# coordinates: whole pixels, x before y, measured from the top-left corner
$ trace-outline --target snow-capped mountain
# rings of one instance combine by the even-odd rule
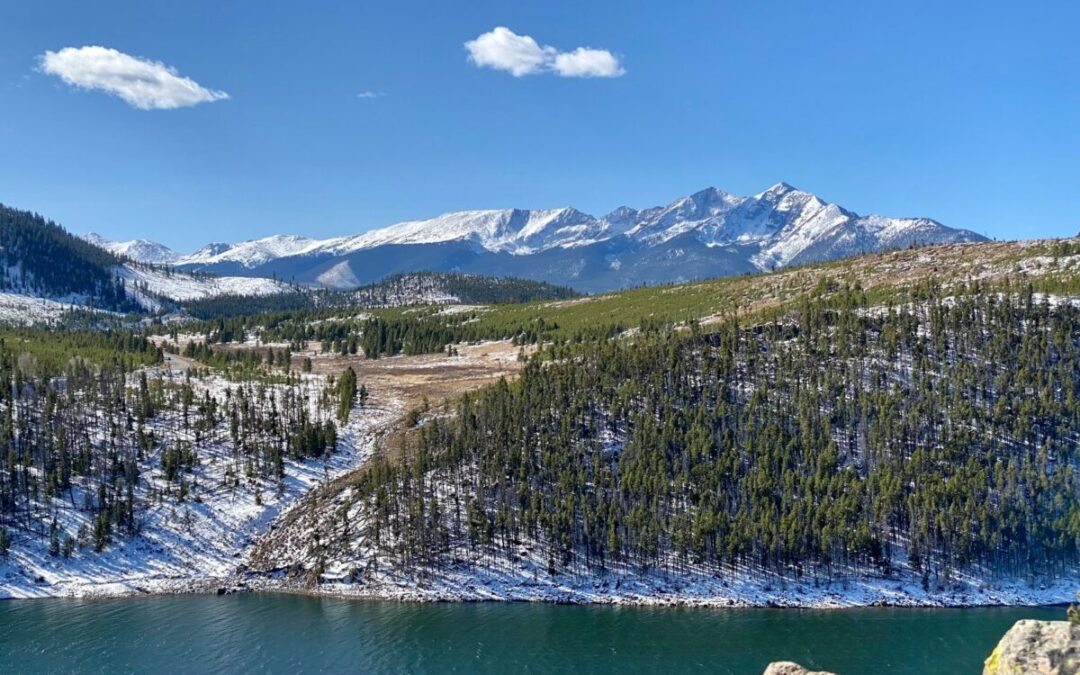
[[[175,263],[181,257],[174,250],[162,244],[144,239],[137,239],[123,242],[111,241],[95,233],[88,233],[83,239],[118,256],[139,262],[158,265],[167,265]]]
[[[295,289],[288,284],[267,278],[247,275],[238,276],[196,275],[166,269],[162,267],[175,267],[183,259],[192,259],[208,250],[215,245],[211,245],[190,256],[183,257],[167,246],[143,239],[121,242],[111,241],[95,233],[90,233],[81,238],[124,259],[110,269],[116,278],[122,280],[127,294],[142,308],[154,311],[161,309],[161,299],[181,302],[222,295],[240,295],[261,296],[289,292]],[[272,255],[263,255],[262,262],[272,259]],[[288,254],[280,246],[277,253]],[[230,249],[231,245],[220,245]]]
[[[595,291],[638,285],[764,270],[911,245],[985,240],[978,233],[950,228],[930,219],[862,216],[785,183],[779,183],[756,195],[744,198],[712,187],[660,206],[642,209],[623,206],[599,218],[570,207],[545,210],[504,209],[455,212],[424,220],[409,221],[355,235],[321,240],[281,235],[235,244],[212,244],[190,255],[178,257],[171,263],[182,269],[251,276],[269,276],[319,286],[350,288],[394,273],[425,270],[520,276]]]
[[[550,210],[523,210],[519,209],[470,211],[445,214],[428,220],[410,221],[375,230],[353,237],[325,242],[314,250],[339,254],[391,244],[403,245],[440,243],[454,241],[469,241],[488,251],[526,255],[553,247],[566,247],[591,243],[605,237],[609,230],[608,223],[569,207]]]
[[[307,237],[292,235],[275,235],[266,238],[251,240],[235,244],[219,243],[208,244],[192,254],[178,257],[174,264],[181,266],[211,266],[224,263],[234,263],[246,268],[252,268],[278,258],[304,254],[318,245],[325,243]]]

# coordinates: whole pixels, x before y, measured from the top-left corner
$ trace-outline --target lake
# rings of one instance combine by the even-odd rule
[[[638,672],[691,672],[760,674],[768,661],[786,659],[848,675],[867,673],[980,673],[983,660],[1008,628],[1020,618],[1062,619],[1063,608],[783,610],[767,609],[663,609],[515,604],[399,604],[268,594],[243,594],[226,596],[165,596],[91,600],[60,599],[0,602],[0,671],[26,673],[67,672],[248,672],[291,673],[328,671],[393,673]]]

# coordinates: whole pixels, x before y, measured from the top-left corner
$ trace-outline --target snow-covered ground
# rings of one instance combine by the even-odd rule
[[[925,589],[921,573],[902,565],[886,576],[866,570],[834,574],[831,579],[782,575],[755,567],[726,565],[719,570],[674,563],[646,571],[623,564],[610,565],[607,571],[586,570],[549,572],[547,555],[541,546],[527,539],[515,544],[511,556],[488,549],[477,553],[462,542],[454,545],[443,566],[404,573],[364,538],[359,538],[346,549],[328,554],[319,585],[310,585],[310,575],[287,576],[285,568],[312,568],[312,553],[306,546],[311,531],[317,529],[325,542],[338,538],[329,515],[348,510],[348,522],[355,528],[364,528],[366,520],[363,505],[342,494],[325,501],[292,524],[294,534],[277,533],[274,552],[276,564],[238,578],[235,582],[256,590],[296,592],[394,601],[516,601],[588,604],[843,608],[873,605],[939,607],[994,605],[1048,605],[1073,601],[1080,586],[1080,568],[1054,578],[1026,579],[1002,579],[980,570],[953,572],[947,581],[932,575]]]
[[[268,529],[273,519],[313,488],[361,465],[372,452],[376,432],[402,412],[393,400],[384,404],[376,400],[354,411],[349,423],[339,431],[337,452],[325,460],[286,461],[283,489],[275,481],[263,480],[255,490],[246,477],[239,488],[226,486],[226,470],[234,465],[224,444],[206,443],[197,448],[201,461],[185,479],[197,487],[190,498],[180,502],[170,497],[157,504],[144,493],[135,496],[147,506],[139,512],[141,529],[134,537],[118,537],[100,554],[87,547],[76,550],[70,559],[49,555],[47,536],[10,528],[14,539],[7,560],[0,559],[0,598],[75,596],[106,596],[153,592],[186,592],[211,589],[237,569],[252,542]],[[88,512],[73,508],[59,508],[57,518],[61,528],[71,535],[91,525]],[[229,384],[215,377],[206,382],[192,380],[218,397]]]
[[[918,578],[908,574],[889,578],[861,576],[834,580],[830,583],[786,579],[746,569],[729,570],[721,574],[664,575],[659,573],[645,576],[613,573],[583,576],[559,575],[550,578],[542,565],[525,568],[497,568],[478,571],[462,568],[441,571],[435,580],[427,583],[404,577],[389,577],[366,583],[352,583],[332,579],[306,591],[312,593],[374,599],[408,601],[522,601],[578,604],[671,605],[726,607],[788,607],[833,608],[876,606],[956,607],[998,605],[1049,605],[1074,601],[1080,583],[1080,575],[1030,584],[1025,581],[1003,581],[985,582],[970,578],[962,579],[939,591],[924,592]],[[297,590],[280,579],[253,582],[251,587],[262,590]]]
[[[160,296],[178,301],[195,300],[220,295],[270,295],[292,291],[293,287],[285,283],[270,279],[257,277],[213,276],[197,276],[179,272],[166,272],[157,268],[134,266],[123,266],[117,270],[118,275],[126,281],[129,291],[135,293],[140,303],[152,311],[158,309],[157,302],[151,295]]]
[[[66,302],[45,298],[5,292],[0,294],[0,323],[11,325],[20,325],[24,326],[56,323],[64,313],[76,309],[87,309],[74,299],[70,302]],[[106,314],[114,314],[103,310],[94,310]]]
[[[0,561],[0,598],[117,596],[144,593],[212,592],[222,587],[308,593],[396,601],[504,601],[736,607],[761,606],[839,608],[872,605],[919,606],[1030,605],[1056,604],[1072,600],[1080,583],[1080,571],[1054,580],[986,581],[978,576],[955,574],[949,584],[923,589],[919,574],[900,568],[890,578],[866,574],[835,577],[831,582],[766,574],[757,569],[729,567],[718,572],[612,569],[603,573],[549,573],[541,548],[525,541],[517,547],[513,562],[500,554],[482,559],[479,564],[453,563],[424,580],[395,570],[385,561],[370,568],[371,551],[361,544],[350,555],[329,558],[319,586],[284,575],[283,567],[310,559],[305,535],[348,499],[344,492],[301,520],[299,536],[285,542],[278,571],[265,575],[245,572],[251,549],[293,508],[301,508],[304,495],[366,462],[373,449],[376,437],[404,411],[398,400],[376,401],[355,412],[340,434],[338,452],[325,461],[287,462],[285,488],[281,493],[268,481],[257,499],[253,490],[203,489],[200,501],[170,502],[148,508],[139,535],[113,544],[101,553],[79,551],[69,560],[49,555],[47,541],[38,534],[20,542],[18,531],[8,561]],[[223,448],[200,447],[201,460],[191,480],[205,486],[221,485],[226,462]],[[72,533],[85,524],[74,510],[61,516],[61,527]],[[220,390],[225,384],[217,380],[210,385]],[[351,518],[361,518],[358,503]]]
[[[161,297],[182,302],[222,295],[271,295],[296,290],[287,283],[265,278],[197,276],[179,272],[167,272],[159,268],[125,265],[117,268],[117,275],[125,281],[129,294],[146,310],[154,312],[162,309]],[[105,315],[120,316],[114,312],[87,307],[87,298],[78,296],[50,298],[20,293],[0,292],[0,323],[10,325],[33,325],[56,324],[65,312],[73,310],[91,310]]]
[[[549,574],[543,548],[528,540],[515,545],[512,560],[501,553],[465,563],[473,554],[461,546],[448,558],[458,560],[428,574],[404,574],[380,556],[373,565],[372,547],[356,538],[347,551],[328,555],[319,585],[308,584],[309,575],[288,576],[283,570],[296,565],[310,572],[314,562],[308,547],[312,530],[332,528],[345,506],[352,528],[365,526],[361,505],[347,488],[309,508],[303,496],[363,464],[372,454],[377,437],[404,413],[405,406],[399,399],[375,397],[340,430],[338,452],[326,460],[287,461],[283,491],[272,481],[263,481],[261,490],[224,487],[225,470],[231,465],[227,448],[209,443],[198,448],[201,460],[188,480],[199,483],[198,499],[151,504],[142,512],[142,531],[128,539],[118,538],[100,554],[84,547],[68,559],[49,555],[47,537],[15,530],[9,559],[0,561],[0,598],[95,596],[206,591],[228,588],[311,593],[396,601],[519,601],[655,605],[828,607],[833,608],[873,605],[922,606],[1037,605],[1070,602],[1080,584],[1080,570],[1053,579],[994,580],[989,574],[955,572],[946,584],[933,579],[926,590],[919,574],[902,566],[889,577],[866,573],[835,576],[831,582],[780,576],[753,568],[650,570],[615,567],[611,571]],[[72,534],[88,524],[84,511],[63,508],[57,517],[63,529]],[[271,539],[272,565],[259,567],[262,573],[247,571],[254,550]],[[218,396],[229,384],[217,378],[192,381]],[[444,365],[457,359],[430,357]],[[505,359],[515,358],[513,350],[506,350]]]

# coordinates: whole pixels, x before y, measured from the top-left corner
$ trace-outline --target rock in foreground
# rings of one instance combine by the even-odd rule
[[[985,662],[984,675],[1036,674],[1041,675],[1077,675],[1080,671],[1080,626],[1066,621],[1052,621],[1020,620],[1008,631]]]
[[[796,663],[788,661],[773,662],[769,664],[762,675],[836,675],[827,671],[810,671]]]

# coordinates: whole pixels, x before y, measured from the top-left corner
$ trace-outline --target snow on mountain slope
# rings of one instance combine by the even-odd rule
[[[352,271],[348,261],[343,261],[336,264],[329,269],[318,276],[317,281],[322,285],[328,288],[344,290],[359,287],[361,283]]]
[[[142,263],[161,265],[173,264],[181,256],[170,248],[162,244],[145,239],[137,239],[123,242],[119,242],[106,239],[95,233],[89,233],[82,238],[87,241],[116,255]]]
[[[579,243],[594,241],[608,229],[606,223],[570,207],[551,210],[523,210],[519,209],[468,211],[445,214],[431,219],[405,222],[378,229],[353,237],[329,240],[311,250],[336,255],[389,244],[425,244],[464,240],[472,241],[487,251],[500,251],[518,254],[527,254],[555,246],[572,246]]]
[[[0,292],[0,324],[25,326],[38,325],[50,325],[55,323],[68,311],[78,309],[86,309],[81,304],[73,302],[62,302],[57,300],[46,298],[6,292]],[[104,310],[92,310],[100,314],[115,315],[115,313]]]
[[[899,219],[876,216],[860,216],[785,183],[779,183],[753,197],[739,197],[711,187],[663,206],[639,210],[623,207],[600,219],[574,209],[471,211],[452,213],[425,220],[401,223],[348,238],[329,240],[309,248],[304,252],[337,255],[390,244],[425,244],[467,240],[487,251],[527,255],[555,248],[571,248],[623,237],[646,247],[660,246],[690,232],[706,246],[757,246],[758,252],[751,260],[760,270],[786,264],[824,240],[830,240],[834,255],[845,255],[885,247],[918,234],[928,243],[981,240],[980,234],[954,230],[929,219]],[[846,237],[851,245],[847,251],[840,244]]]
[[[160,304],[154,295],[177,301],[195,300],[220,295],[270,295],[292,291],[290,285],[275,280],[257,277],[217,276],[198,276],[177,272],[170,272],[155,268],[136,266],[123,266],[117,269],[118,276],[125,280],[128,292],[133,294],[143,306],[152,311],[160,310]]]
[[[253,277],[206,277],[136,265],[124,265],[115,268],[116,275],[124,280],[127,293],[146,310],[154,312],[162,309],[161,298],[182,302],[220,295],[271,295],[294,290],[288,284],[268,279]],[[20,293],[0,292],[0,324],[25,326],[57,323],[65,313],[74,310],[89,310],[102,315],[121,316],[117,313],[91,307],[85,297],[50,298]]]
[[[928,219],[890,218],[879,216],[860,216],[785,183],[779,183],[752,197],[735,196],[713,187],[676,200],[666,206],[641,209],[622,207],[599,219],[570,207],[548,210],[503,209],[454,212],[423,220],[407,221],[352,236],[318,240],[294,236],[277,236],[233,245],[214,244],[179,260],[179,264],[206,264],[229,261],[253,267],[278,257],[314,254],[336,256],[386,245],[410,245],[468,241],[487,251],[526,255],[554,248],[569,248],[622,237],[647,246],[658,246],[691,231],[706,245],[753,244],[760,245],[759,267],[787,263],[820,238],[835,235],[838,227],[848,228],[860,239],[873,238],[891,242],[913,230],[929,236],[936,230],[960,233]],[[980,235],[964,231],[964,240],[983,239]]]
[[[780,184],[755,197],[754,202],[746,204],[748,213],[738,213],[745,231],[756,231],[763,235],[760,239],[760,251],[751,260],[761,269],[770,269],[794,263],[807,263],[916,244],[935,244],[985,240],[982,236],[971,232],[949,228],[933,220],[924,218],[889,218],[876,215],[860,216],[837,205],[823,202],[817,196]]]
[[[783,182],[749,198],[735,195],[710,187],[662,206],[639,209],[624,206],[598,218],[572,208],[480,210],[449,213],[425,220],[407,221],[355,235],[318,240],[302,236],[279,235],[235,244],[212,244],[171,262],[182,269],[211,271],[225,275],[273,276],[331,288],[347,288],[374,281],[385,274],[424,270],[520,276],[593,290],[608,290],[635,285],[763,270],[912,245],[986,240],[978,233],[950,228],[930,219],[862,216]],[[676,259],[693,252],[693,264],[680,264]]]
[[[270,237],[233,244],[216,243],[210,244],[189,255],[179,257],[174,263],[179,266],[203,266],[221,263],[236,263],[247,268],[252,268],[271,260],[288,256],[301,255],[326,242],[295,235],[275,235]]]
[[[679,199],[665,207],[657,208],[641,212],[635,223],[625,232],[629,236],[650,245],[661,244],[692,230],[705,230],[717,228],[732,210],[744,202],[744,198],[731,195],[715,188],[710,188]]]

